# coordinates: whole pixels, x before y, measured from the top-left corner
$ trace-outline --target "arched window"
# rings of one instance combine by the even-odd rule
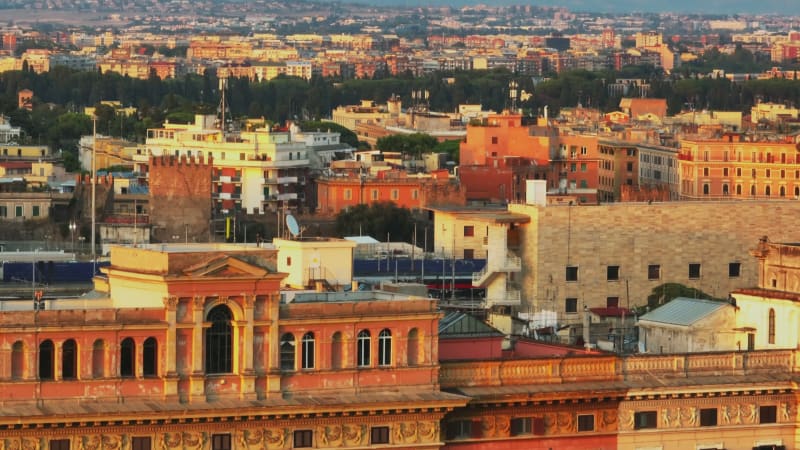
[[[143,342],[143,376],[156,376],[158,368],[158,345],[157,341],[154,337],[150,337]]]
[[[775,344],[775,313],[774,309],[770,309],[768,315],[768,344]]]
[[[342,334],[339,332],[335,332],[332,337],[331,350],[331,364],[332,368],[337,369],[344,367],[342,360],[343,358],[342,349],[343,351]]]
[[[231,322],[233,317],[229,308],[224,305],[218,305],[211,309],[208,314],[207,320],[212,325],[205,331],[206,343],[206,373],[211,374],[230,373],[233,371],[232,348],[232,329]]]
[[[794,195],[796,198],[800,198],[800,186],[795,186],[794,191]]]
[[[122,340],[120,347],[120,377],[131,377],[135,376],[136,363],[135,359],[136,357],[135,340],[129,337]]]
[[[391,331],[387,329],[383,329],[379,334],[378,341],[378,364],[381,366],[388,366],[392,364],[392,340]]]
[[[729,186],[728,184],[724,184],[723,183],[722,188],[723,195],[729,195]]]
[[[754,197],[756,196],[756,189],[755,185],[752,185],[750,191],[750,195]]]
[[[39,357],[38,376],[40,380],[54,380],[54,343],[50,340],[46,340],[39,344]]]
[[[77,345],[74,339],[69,339],[62,344],[62,379],[77,379]]]
[[[769,197],[771,194],[771,188],[770,186],[766,186],[765,189],[765,196]]]
[[[785,186],[780,186],[779,192],[779,196],[781,197],[785,197],[786,195],[786,190]]]
[[[315,341],[313,332],[307,332],[302,338],[302,356],[301,367],[304,369],[313,369],[315,366]]]
[[[105,375],[105,343],[102,339],[98,339],[93,343],[92,352],[92,378],[103,378]]]
[[[408,337],[407,352],[407,363],[410,367],[419,364],[419,334],[417,329],[414,328],[409,331]]]
[[[736,187],[736,195],[742,195],[742,186],[737,184]]]
[[[708,184],[704,184],[703,187],[703,194],[705,195],[709,195],[709,186]]]
[[[358,333],[357,338],[357,365],[360,367],[366,367],[370,365],[370,356],[371,338],[370,334],[368,330],[363,330]]]
[[[21,379],[25,378],[25,357],[26,359],[25,350],[25,344],[21,341],[15,341],[12,347],[11,368],[11,375],[13,379]]]
[[[286,333],[281,337],[280,346],[280,369],[284,371],[291,371],[295,370],[295,348],[296,348],[294,336],[290,333]]]

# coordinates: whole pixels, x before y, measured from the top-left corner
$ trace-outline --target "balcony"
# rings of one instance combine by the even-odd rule
[[[280,184],[284,184],[297,183],[298,181],[298,177],[294,176],[290,176],[286,177],[278,177],[277,179],[277,183]]]
[[[494,276],[500,273],[504,273],[517,272],[521,271],[521,258],[508,251],[505,259],[498,264],[493,264],[491,260],[487,260],[487,264],[481,271],[473,273],[472,278],[473,284],[474,286],[485,287]]]
[[[491,307],[493,305],[516,306],[521,305],[521,290],[515,289],[507,288],[504,297],[488,297],[486,301],[487,306]]]
[[[678,153],[677,155],[677,159],[680,160],[689,161],[693,161],[694,159],[691,153]]]

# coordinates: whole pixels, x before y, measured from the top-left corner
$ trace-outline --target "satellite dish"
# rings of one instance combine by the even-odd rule
[[[300,233],[300,228],[295,218],[290,214],[286,216],[285,221],[290,234],[294,237],[298,236]]]

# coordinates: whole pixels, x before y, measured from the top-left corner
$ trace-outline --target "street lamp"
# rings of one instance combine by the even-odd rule
[[[71,235],[71,250],[74,254],[75,250],[74,242],[75,240],[75,232],[77,228],[77,224],[74,220],[69,222],[69,228]]]

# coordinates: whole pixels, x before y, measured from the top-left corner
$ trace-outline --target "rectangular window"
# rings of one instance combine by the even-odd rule
[[[412,189],[411,195],[413,200],[417,200],[418,198],[418,190],[414,189],[413,191]]]
[[[769,406],[760,406],[759,411],[759,423],[763,424],[772,423],[776,423],[777,413],[777,408],[774,404]]]
[[[463,259],[468,260],[474,259],[474,249],[464,249],[463,252]]]
[[[231,435],[226,433],[227,434],[213,434],[211,440],[211,450],[232,450],[231,441]]]
[[[498,137],[494,136],[492,137],[491,138],[491,143],[493,144],[497,144],[498,142]]]
[[[689,279],[699,279],[701,274],[701,264],[697,263],[690,263],[688,269],[688,275]]]
[[[523,417],[521,418],[512,418],[511,423],[511,436],[515,436],[528,434],[532,434],[532,419],[529,417]]]
[[[372,196],[372,200],[378,200],[379,198],[379,192],[377,189],[373,189],[371,193]]]
[[[381,426],[379,427],[371,427],[370,442],[372,444],[389,444],[389,426]]]
[[[594,431],[594,420],[595,418],[593,414],[579,414],[577,418],[578,432]]]
[[[24,215],[24,207],[21,205],[16,205],[15,208],[15,217],[23,217]]]
[[[729,169],[727,168],[723,168],[723,176],[725,177],[729,176]]]
[[[473,237],[474,235],[474,226],[464,226],[463,232],[463,236],[466,237]]]
[[[35,217],[39,217],[40,215],[40,206],[36,205],[32,206],[32,216]]]
[[[638,430],[641,429],[651,429],[657,427],[657,411],[642,411],[640,412],[635,412],[634,417],[634,429]]]
[[[152,444],[151,437],[147,436],[148,437],[138,436],[134,436],[131,440],[131,450],[152,450]]]
[[[70,450],[70,439],[55,439],[49,441],[49,450]]]
[[[447,423],[446,428],[446,436],[448,440],[459,439],[463,439],[471,437],[472,428],[472,424],[471,420],[455,420]]]
[[[578,281],[578,267],[576,266],[570,266],[566,267],[566,274],[565,272],[566,281]]]
[[[7,207],[5,206],[0,206],[0,217],[7,217]]]
[[[398,200],[399,198],[399,190],[395,189],[394,188],[391,192],[391,199],[394,200]]]
[[[577,168],[577,165],[575,163],[571,163],[573,164],[570,164],[570,172],[576,172]]]
[[[729,264],[729,277],[734,278],[734,277],[738,277],[740,276],[741,264],[737,262],[732,262],[730,263]]]
[[[619,297],[613,296],[611,297],[607,297],[607,307],[612,308],[620,307],[619,306]]]
[[[627,162],[626,167],[628,172],[632,172],[634,170],[634,166],[633,162]]]
[[[565,303],[565,312],[568,313],[576,313],[578,312],[577,307],[578,303],[578,299],[576,298],[566,298]]]
[[[313,443],[313,430],[295,430],[293,436],[293,448],[305,448],[312,447]]]
[[[652,265],[648,265],[648,279],[651,280],[659,280],[661,275],[660,272],[660,265],[654,264],[650,264]]]
[[[618,281],[619,279],[619,266],[613,265],[615,266],[608,266],[607,269],[607,281]]]
[[[345,189],[344,192],[344,199],[347,200],[351,200],[352,198],[352,190],[350,189]]]
[[[580,168],[581,172],[587,172],[588,168],[587,164],[585,163],[581,163]]]
[[[717,408],[710,408],[706,409],[700,409],[700,426],[717,426],[717,415],[718,411]]]

